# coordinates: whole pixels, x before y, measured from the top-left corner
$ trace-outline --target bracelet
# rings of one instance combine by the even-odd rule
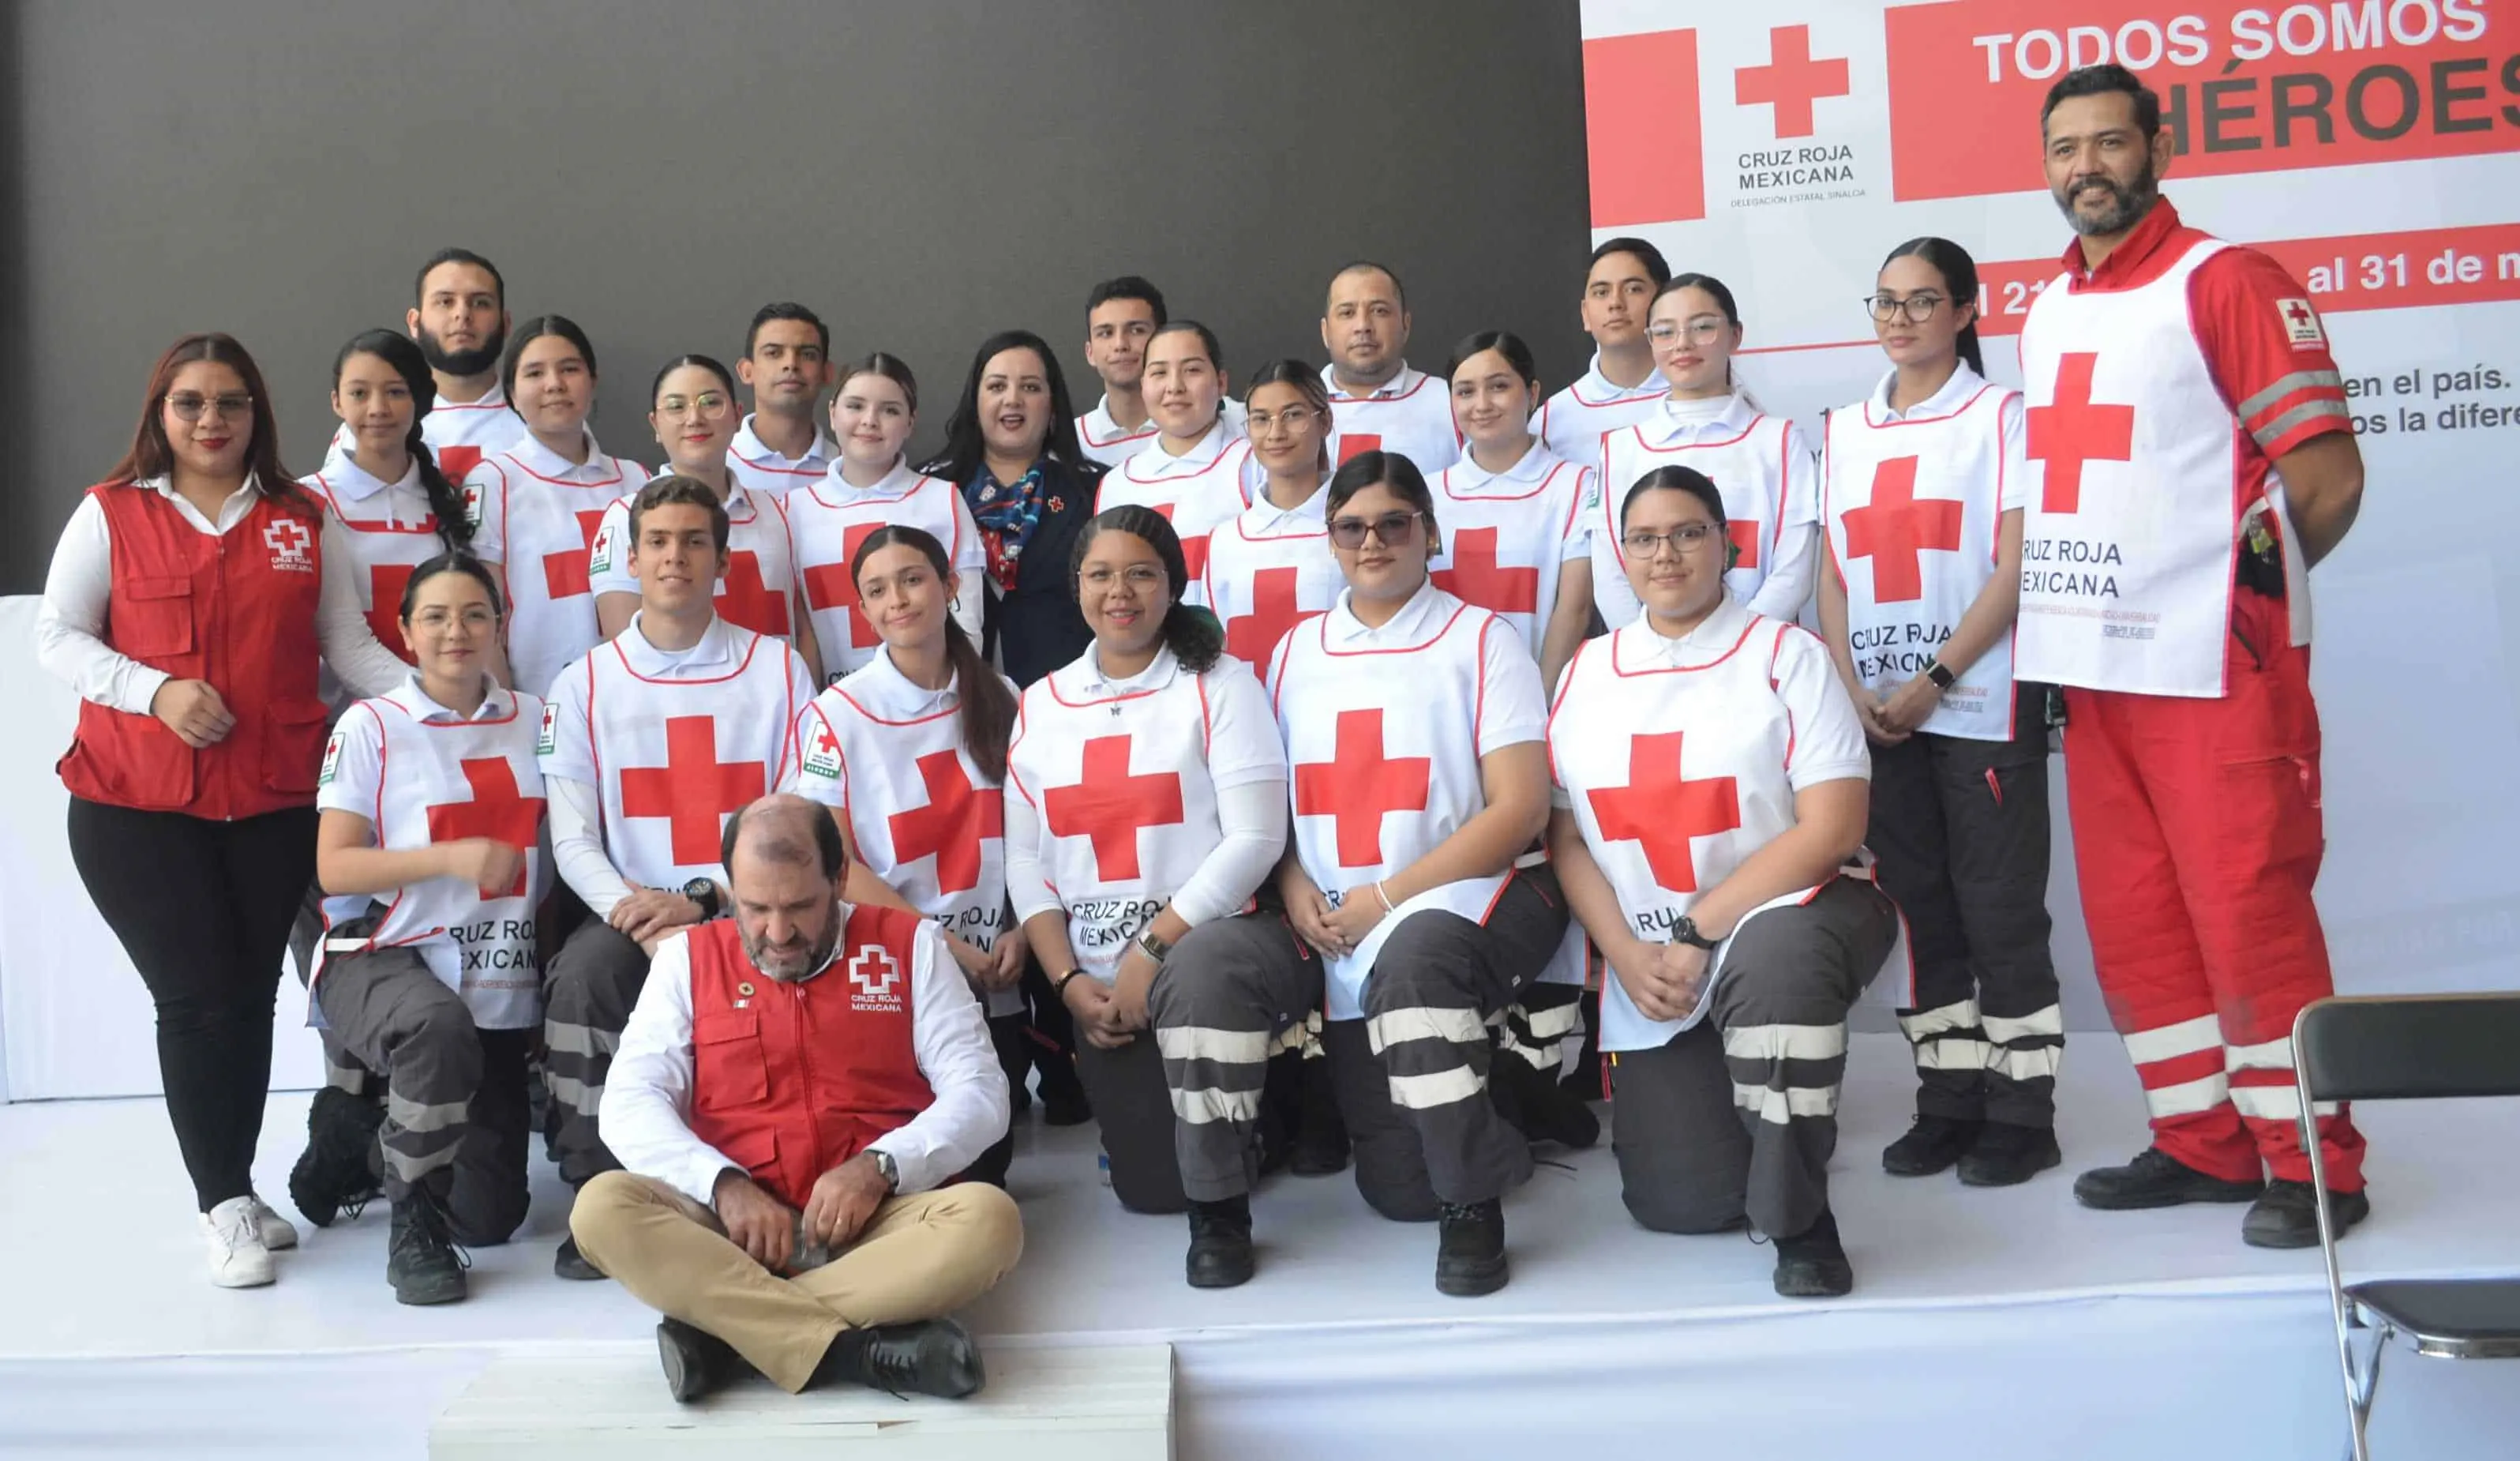
[[[1385,914],[1392,913],[1394,906],[1384,888],[1382,880],[1377,879],[1372,886],[1378,899],[1382,904]]]
[[[1072,968],[1059,977],[1054,983],[1054,995],[1063,1000],[1064,989],[1070,982],[1088,973],[1081,968]]]

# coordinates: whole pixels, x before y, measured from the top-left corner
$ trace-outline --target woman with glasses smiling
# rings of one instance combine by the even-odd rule
[[[658,476],[683,476],[709,485],[727,510],[730,531],[723,571],[715,590],[714,607],[720,617],[757,633],[788,639],[820,686],[824,681],[823,663],[793,558],[787,508],[776,494],[747,490],[731,466],[730,450],[742,420],[729,371],[706,354],[685,354],[667,362],[652,383],[649,423],[667,459]],[[602,637],[609,641],[626,627],[640,607],[640,587],[630,569],[629,512],[635,490],[607,508],[590,552],[590,571]]]
[[[2022,395],[1985,381],[1976,333],[1978,281],[1970,254],[1946,239],[1918,238],[1893,251],[1866,303],[1892,366],[1870,397],[1830,413],[1824,434],[1823,512],[1834,571],[1821,576],[1822,632],[1873,750],[1868,845],[1880,859],[1881,882],[1908,916],[1916,963],[1915,1003],[1900,1019],[1913,1045],[1920,1085],[1913,1127],[1882,1154],[1887,1171],[1920,1177],[1953,1167],[1969,1186],[2013,1185],[2060,1162],[2053,1129],[2053,1085],[2064,1041],[2046,905],[2049,838],[2044,693],[2013,679],[2013,644],[2022,553],[2025,431]]]

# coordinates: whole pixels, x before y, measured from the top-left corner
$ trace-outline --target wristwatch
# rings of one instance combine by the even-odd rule
[[[1670,931],[1670,940],[1675,943],[1685,944],[1710,951],[1717,947],[1719,940],[1708,937],[1699,931],[1692,918],[1683,915],[1674,922]]]
[[[889,1193],[898,1193],[900,1184],[900,1176],[897,1163],[890,1153],[879,1149],[871,1149],[869,1153]]]
[[[1923,671],[1927,678],[1940,690],[1949,690],[1957,682],[1957,673],[1937,659],[1928,662]]]
[[[719,916],[721,902],[718,889],[712,880],[705,878],[697,878],[684,885],[681,890],[682,894],[699,906],[703,923]]]
[[[1160,967],[1164,963],[1172,946],[1157,936],[1149,925],[1134,941],[1137,947]]]

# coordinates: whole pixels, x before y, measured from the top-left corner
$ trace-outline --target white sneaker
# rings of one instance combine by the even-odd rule
[[[225,1288],[246,1288],[272,1284],[276,1275],[272,1257],[256,1226],[255,1200],[250,1195],[222,1202],[201,1219],[207,1250],[210,1278],[214,1285]]]
[[[266,1249],[274,1252],[295,1248],[300,1240],[297,1230],[284,1217],[260,1199],[258,1194],[251,1197],[255,1229]]]

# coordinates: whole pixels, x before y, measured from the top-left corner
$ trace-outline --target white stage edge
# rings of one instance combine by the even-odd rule
[[[1197,1294],[1181,1283],[1182,1221],[1126,1215],[1094,1177],[1092,1131],[1025,1127],[1012,1183],[1027,1213],[1027,1253],[1013,1279],[966,1317],[997,1350],[1169,1343],[1176,1352],[1178,1453],[1186,1458],[1517,1457],[1555,1447],[1620,1456],[1694,1443],[1758,1457],[1937,1457],[1981,1450],[2079,1461],[2272,1461],[2333,1454],[2343,1435],[2318,1256],[2243,1248],[2232,1207],[2103,1215],[2071,1202],[2070,1172],[2137,1151],[2144,1140],[2134,1079],[2113,1040],[2076,1039],[2061,1083],[2066,1166],[2016,1190],[1981,1191],[1881,1175],[1876,1153],[1905,1126],[1911,1078],[1896,1039],[1856,1039],[1834,1186],[1860,1287],[1847,1301],[1789,1305],[1769,1290],[1770,1254],[1741,1236],[1677,1239],[1642,1232],[1624,1215],[1606,1145],[1542,1172],[1508,1204],[1514,1282],[1488,1301],[1448,1301],[1431,1289],[1433,1229],[1373,1218],[1346,1179],[1273,1179],[1256,1201],[1262,1273],[1245,1289]],[[20,1104],[0,1111],[0,1454],[421,1458],[430,1419],[496,1356],[609,1347],[638,1376],[653,1376],[651,1318],[618,1288],[551,1278],[565,1194],[541,1164],[529,1229],[516,1244],[476,1253],[471,1301],[439,1310],[400,1308],[382,1280],[384,1212],[308,1235],[272,1289],[232,1294],[206,1286],[172,1139],[156,1101]],[[2513,1103],[2367,1109],[2375,1216],[2347,1246],[2354,1274],[2426,1277],[2520,1269],[2520,1168],[2510,1164]],[[2374,1432],[2378,1455],[2443,1461],[2507,1456],[2520,1425],[2520,1368],[2413,1359],[2394,1357]],[[302,1130],[304,1097],[275,1096],[256,1175],[276,1202]]]

